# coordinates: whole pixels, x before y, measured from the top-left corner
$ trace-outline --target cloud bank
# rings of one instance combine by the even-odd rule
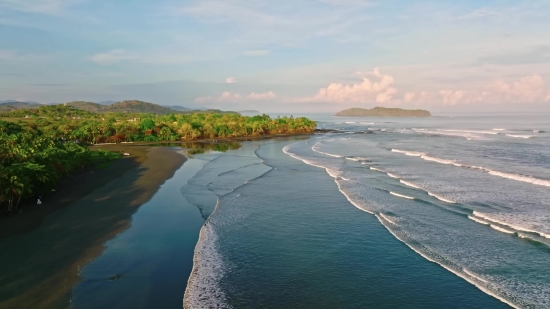
[[[289,99],[289,101],[302,102],[316,102],[344,104],[349,103],[360,103],[388,105],[442,105],[446,106],[479,104],[536,104],[550,101],[550,91],[546,83],[541,76],[536,74],[525,76],[513,81],[494,80],[478,89],[442,89],[438,91],[415,91],[403,92],[398,89],[393,76],[380,73],[380,69],[376,68],[371,72],[367,73],[356,72],[357,75],[370,77],[363,77],[361,82],[353,84],[331,83],[326,87],[320,88],[315,96]]]

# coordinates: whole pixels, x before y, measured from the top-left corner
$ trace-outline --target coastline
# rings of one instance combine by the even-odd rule
[[[139,207],[150,199],[164,182],[173,176],[175,172],[186,160],[185,156],[167,147],[158,147],[117,144],[96,146],[106,150],[128,152],[130,156],[121,158],[105,168],[75,175],[67,180],[55,194],[43,199],[44,205],[31,207],[22,214],[3,218],[0,222],[0,284],[4,287],[0,293],[0,308],[49,308],[68,307],[72,288],[79,280],[80,269],[104,250],[104,243],[129,227],[132,216]]]

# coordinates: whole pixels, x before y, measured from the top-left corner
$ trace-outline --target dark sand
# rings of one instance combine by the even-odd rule
[[[104,243],[129,227],[132,215],[138,207],[148,201],[165,181],[173,176],[174,172],[184,163],[186,157],[167,147],[159,147],[124,145],[95,146],[103,150],[129,152],[131,156],[114,161],[111,165],[102,169],[88,169],[74,176],[58,188],[57,192],[43,199],[44,204],[26,208],[22,214],[0,218],[0,308],[69,308],[72,288],[78,282],[80,269],[104,250]]]

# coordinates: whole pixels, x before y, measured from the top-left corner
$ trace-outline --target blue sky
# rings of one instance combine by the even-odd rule
[[[100,101],[105,100],[139,99],[160,104],[209,107],[225,109],[257,109],[268,112],[315,111],[334,111],[353,106],[421,107],[434,110],[521,109],[549,109],[550,100],[550,1],[450,1],[286,0],[271,1],[265,0],[114,1],[108,0],[0,0],[0,99],[32,100],[44,103],[78,100]]]

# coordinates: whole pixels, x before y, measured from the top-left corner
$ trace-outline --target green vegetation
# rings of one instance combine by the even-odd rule
[[[409,110],[398,108],[392,108],[376,107],[372,109],[353,108],[344,110],[337,113],[336,116],[347,116],[370,117],[430,117],[431,115],[429,111],[420,109],[414,110]]]
[[[97,113],[75,109],[71,106],[57,105],[43,106],[36,109],[20,109],[0,114],[1,119],[18,124],[23,131],[42,136],[54,136],[63,140],[89,144],[103,143],[173,141],[259,136],[270,134],[305,133],[312,132],[316,126],[315,122],[303,117],[298,118],[288,117],[272,119],[266,115],[248,117],[233,113],[198,112],[194,113],[181,113],[161,115],[154,114],[114,112],[110,113]]]
[[[211,139],[260,136],[270,134],[309,133],[315,129],[316,123],[306,118],[287,117],[272,119],[266,115],[247,117],[234,113],[217,113],[211,112],[165,114],[125,113],[121,112],[99,113],[77,109],[71,106],[59,105],[52,105],[29,109],[18,109],[0,113],[0,213],[12,212],[17,209],[21,201],[49,192],[57,186],[62,179],[83,166],[100,163],[99,167],[107,167],[108,161],[120,155],[102,151],[90,152],[86,145],[102,143],[177,141],[191,141],[199,139]],[[235,146],[225,144],[218,146],[220,152]]]

